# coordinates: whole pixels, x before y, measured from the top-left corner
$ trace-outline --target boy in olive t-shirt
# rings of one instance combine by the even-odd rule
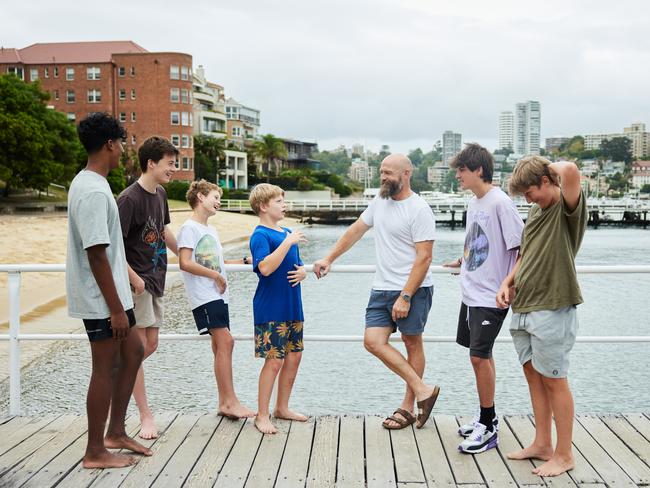
[[[574,412],[573,399],[567,379],[570,351],[574,345],[578,325],[576,306],[583,302],[575,271],[575,258],[583,239],[588,217],[585,198],[580,185],[580,173],[576,165],[570,162],[551,162],[540,156],[531,156],[518,161],[510,182],[510,193],[523,195],[532,206],[523,232],[519,258],[512,271],[504,280],[497,295],[497,305],[501,307],[512,305],[513,313],[510,331],[528,383],[535,418],[536,434],[533,443],[527,448],[507,455],[511,459],[542,459],[546,462],[532,471],[539,476],[557,476],[575,467],[572,449],[572,432]],[[556,423],[557,443],[553,450],[551,431],[553,417]],[[514,298],[510,290],[514,284]]]

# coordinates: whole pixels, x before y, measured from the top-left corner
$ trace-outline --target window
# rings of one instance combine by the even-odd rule
[[[98,67],[88,67],[87,70],[87,79],[90,80],[99,80],[100,78],[100,68]]]
[[[180,163],[178,157],[179,156],[176,156],[175,163],[175,165],[176,169],[180,169]]]
[[[119,121],[123,123],[126,122],[126,114],[125,112],[121,112],[119,116]]]
[[[74,68],[66,68],[66,80],[69,81],[73,81],[75,73]]]
[[[136,98],[136,93],[135,89],[131,89],[131,100],[135,100]]]
[[[76,119],[76,114],[74,113],[67,113],[67,119],[74,122]]]
[[[66,99],[67,103],[75,103],[76,99],[74,90],[66,90]]]
[[[130,76],[133,77],[135,76],[135,68],[136,67],[132,66],[130,68]]]
[[[176,134],[172,134],[171,137],[171,143],[176,147],[180,147],[180,136]]]
[[[87,93],[87,97],[88,103],[97,103],[101,102],[101,91],[99,90],[88,90]]]
[[[133,134],[131,137],[131,143],[132,145],[136,145],[137,141],[136,143],[136,135]]]
[[[15,75],[22,80],[23,78],[23,69],[18,67],[8,67],[7,69],[7,73],[9,74],[13,74]]]
[[[30,71],[30,81],[34,81],[38,80],[38,69],[36,68],[31,68]]]
[[[54,66],[53,70],[54,78],[58,78],[59,74],[59,70],[58,66]]]
[[[60,99],[59,94],[59,90],[54,90],[54,98],[55,100],[59,100]]]
[[[183,157],[182,160],[182,169],[185,170],[189,170],[190,168],[190,166],[189,157]]]
[[[49,67],[45,67],[44,70],[44,78],[49,78]]]
[[[241,128],[239,127],[233,127],[232,130],[232,136],[235,137],[241,137]]]
[[[188,91],[187,89],[186,89],[182,89],[181,92],[181,103],[187,104],[188,102],[189,104]]]
[[[193,127],[193,114],[191,111],[189,114],[189,123],[190,127]]]
[[[188,67],[186,66],[181,66],[181,80],[188,80]]]
[[[137,113],[133,112],[131,114],[131,122],[136,122],[136,114]]]
[[[174,125],[179,125],[180,123],[180,113],[178,112],[171,112],[171,124]]]
[[[119,67],[118,70],[118,76],[120,77],[124,77],[126,73],[126,68],[124,67]]]
[[[180,99],[179,96],[179,92],[181,91],[177,88],[171,88],[170,91],[170,101],[174,103],[178,103]]]
[[[126,90],[124,89],[120,89],[119,92],[119,99],[120,101],[124,101],[126,98]]]
[[[182,112],[181,115],[181,125],[185,126],[189,126],[189,116],[188,112]]]
[[[170,79],[174,80],[178,80],[179,78],[179,66],[170,65]]]
[[[182,145],[181,147],[185,148],[189,148],[189,136],[185,135],[183,135],[182,138]]]

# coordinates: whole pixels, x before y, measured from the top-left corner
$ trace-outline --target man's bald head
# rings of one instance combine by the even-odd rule
[[[405,155],[397,153],[393,153],[384,158],[381,164],[383,167],[384,163],[394,169],[405,170],[413,171],[413,166],[411,160]]]
[[[402,154],[391,154],[382,161],[380,169],[380,180],[381,184],[380,193],[380,198],[392,198],[400,194],[406,188],[406,193],[410,193],[410,179],[413,172],[413,166],[409,158]]]

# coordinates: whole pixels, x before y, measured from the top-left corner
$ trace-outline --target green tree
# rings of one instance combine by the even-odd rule
[[[629,185],[629,181],[627,175],[623,174],[617,172],[617,173],[612,176],[607,178],[606,180],[609,185],[609,189],[615,191],[621,191],[626,189]]]
[[[423,152],[420,148],[415,148],[417,149],[411,150],[408,154],[408,156],[414,166],[419,166],[422,162],[424,157],[424,153]]]
[[[381,146],[381,149],[378,155],[378,159],[379,163],[386,157],[390,154],[390,149],[388,145],[385,144]]]
[[[225,153],[226,147],[226,143],[225,139],[204,135],[198,135],[194,137],[194,163],[195,179],[204,179],[213,183],[219,183],[218,175],[220,170],[220,162],[225,161],[226,157]]]
[[[281,159],[287,157],[287,150],[282,140],[271,134],[266,134],[261,137],[261,140],[255,141],[255,150],[258,157],[267,163],[268,170],[267,177],[267,182],[269,181],[272,163],[275,167],[275,176],[278,176],[280,172]]]
[[[49,94],[41,90],[38,82],[26,83],[13,75],[0,75],[0,177],[5,183],[4,195],[8,196],[11,188],[31,188],[43,191],[53,182],[67,184],[73,176],[85,154],[76,133],[75,126],[61,113],[47,108],[45,103],[49,98]]]
[[[632,150],[632,141],[626,137],[615,137],[608,140],[603,140],[600,145],[600,149],[602,153],[603,158],[612,160],[613,161],[623,161],[627,164],[631,163],[633,159]]]
[[[650,184],[645,184],[641,187],[640,192],[645,194],[650,193]]]

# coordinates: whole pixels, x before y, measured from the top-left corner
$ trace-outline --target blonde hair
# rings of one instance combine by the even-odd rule
[[[249,202],[252,209],[256,215],[259,215],[262,205],[267,204],[270,200],[279,196],[284,196],[284,190],[278,186],[266,183],[262,183],[255,186],[251,191],[249,198]]]
[[[512,195],[525,193],[530,186],[542,186],[542,176],[547,177],[551,183],[557,185],[556,179],[550,174],[549,169],[550,161],[543,157],[534,155],[523,158],[517,162],[509,182],[509,191]]]
[[[186,194],[186,198],[192,209],[199,203],[198,195],[201,194],[207,197],[211,191],[216,191],[219,193],[219,197],[223,195],[223,190],[217,185],[213,183],[209,182],[204,179],[192,182]]]

